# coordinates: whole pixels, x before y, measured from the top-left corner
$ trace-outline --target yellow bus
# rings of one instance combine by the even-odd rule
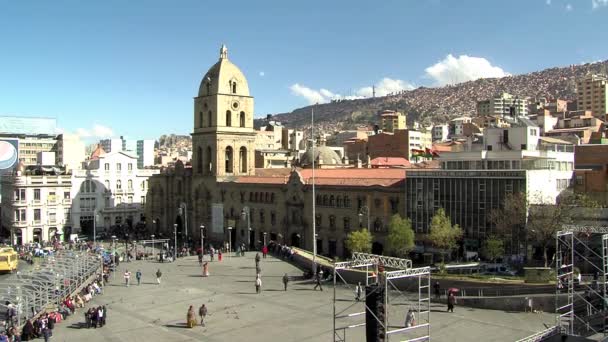
[[[9,247],[0,247],[0,272],[11,272],[17,269],[18,263],[18,254],[13,248]]]

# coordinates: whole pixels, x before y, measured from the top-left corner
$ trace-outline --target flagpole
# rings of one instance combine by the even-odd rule
[[[315,151],[314,128],[314,106],[311,109],[311,139],[312,149],[311,147],[312,155],[312,235],[313,249],[312,268],[313,276],[316,272],[316,256],[317,252],[316,233],[316,207],[315,184]]]

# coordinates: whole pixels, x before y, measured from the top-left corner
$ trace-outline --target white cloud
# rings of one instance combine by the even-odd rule
[[[425,69],[427,76],[435,81],[436,85],[442,86],[443,85],[459,83],[474,80],[481,78],[488,78],[509,76],[510,74],[501,68],[493,65],[485,58],[462,55],[458,57],[448,54],[444,59],[433,65]]]
[[[113,136],[113,131],[111,128],[98,124],[94,124],[91,129],[80,128],[76,129],[76,134],[82,138],[109,138]]]
[[[260,71],[259,74],[260,77],[264,77],[265,76],[265,72],[264,71]]]
[[[565,8],[567,12],[568,11],[572,11],[573,10],[573,6],[572,5],[568,3]]]
[[[342,99],[348,100],[365,98],[373,96],[374,88],[375,88],[375,96],[385,96],[391,93],[395,93],[404,90],[410,90],[415,88],[412,85],[402,80],[387,78],[383,78],[373,86],[363,87],[355,90],[352,95],[341,95],[324,88],[317,90],[296,83],[289,87],[294,95],[304,97],[310,104],[325,103],[335,100]]]
[[[598,7],[608,6],[608,0],[592,0],[592,8],[595,9],[600,8]]]

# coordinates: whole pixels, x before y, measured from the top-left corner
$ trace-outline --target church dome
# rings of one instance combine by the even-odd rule
[[[315,163],[315,168],[318,168],[317,164],[324,165],[343,165],[342,161],[339,155],[333,150],[329,147],[325,145],[325,140],[321,138],[319,146],[314,147],[314,158],[313,155],[312,147],[309,147],[301,157],[300,160],[300,165],[303,167],[312,167],[313,158]]]
[[[223,44],[220,50],[220,60],[212,66],[206,73],[201,82],[198,95],[198,97],[219,94],[233,94],[239,96],[249,96],[249,90],[247,81],[244,75],[239,68],[228,59],[227,54],[227,48]]]

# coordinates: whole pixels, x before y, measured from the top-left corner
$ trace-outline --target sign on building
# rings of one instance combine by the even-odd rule
[[[18,162],[18,139],[12,139],[4,138],[0,140],[0,174],[10,172],[17,166]]]

